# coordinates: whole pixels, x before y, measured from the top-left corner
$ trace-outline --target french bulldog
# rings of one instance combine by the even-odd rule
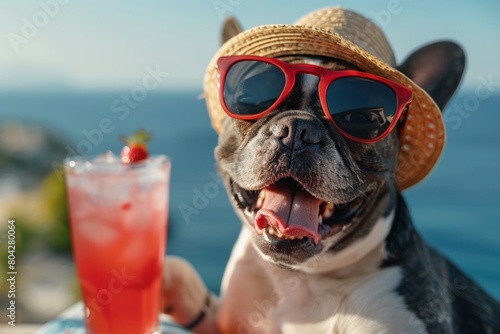
[[[347,139],[325,116],[318,95],[319,77],[305,73],[299,73],[289,94],[278,106],[257,120],[249,120],[225,117],[215,153],[218,169],[243,227],[234,247],[223,278],[220,298],[206,302],[203,283],[192,267],[178,259],[166,272],[165,296],[170,299],[168,311],[181,325],[191,322],[204,304],[203,318],[192,330],[202,333],[500,333],[500,305],[452,263],[423,240],[413,226],[411,217],[396,183],[397,156],[400,149],[404,116],[386,137],[372,144]],[[413,52],[397,69],[426,91],[442,110],[458,86],[464,69],[465,55],[460,46],[447,40],[424,46]],[[319,56],[293,55],[280,59],[287,62],[313,64],[332,71],[352,70],[361,71],[358,67],[344,60]],[[228,19],[223,28],[223,43],[242,32],[235,19]]]

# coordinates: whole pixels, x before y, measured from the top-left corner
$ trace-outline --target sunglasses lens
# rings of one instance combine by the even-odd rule
[[[282,70],[275,65],[260,61],[240,61],[231,66],[226,75],[224,87],[224,100],[227,108],[234,114],[245,116],[249,116],[258,114],[267,110],[276,102],[283,91],[286,79]]]
[[[395,116],[397,105],[396,95],[392,89],[383,83],[369,79],[357,77],[346,77],[335,80],[331,83],[327,90],[327,103],[330,115],[338,127],[351,136],[362,139],[374,139],[382,135],[387,129]]]

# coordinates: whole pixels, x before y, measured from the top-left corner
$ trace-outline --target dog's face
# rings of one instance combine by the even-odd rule
[[[258,251],[269,261],[286,267],[297,268],[307,267],[310,261],[321,261],[320,257],[330,257],[369,236],[382,216],[390,214],[395,192],[395,172],[399,141],[395,131],[381,141],[371,144],[357,142],[343,137],[323,112],[318,95],[318,77],[306,74],[297,76],[295,85],[289,96],[273,111],[257,121],[246,121],[227,118],[216,151],[216,157],[220,171],[227,184],[235,206],[246,226],[254,232],[254,243]],[[293,59],[294,62],[310,62],[332,70],[357,69],[344,61],[331,59],[307,57]],[[384,239],[385,232],[377,237]]]
[[[244,225],[253,232],[255,247],[265,260],[283,267],[311,272],[320,272],[343,267],[359,259],[377,246],[381,245],[390,230],[397,192],[395,175],[399,148],[399,123],[388,136],[374,143],[364,143],[345,138],[327,118],[321,107],[318,92],[319,77],[309,74],[298,74],[293,89],[283,102],[273,110],[257,120],[247,121],[226,117],[215,153],[218,167],[236,210]],[[464,68],[464,55],[459,46],[449,42],[433,43],[415,52],[398,68],[429,93],[442,109],[458,85]],[[319,57],[295,57],[285,57],[295,63],[311,63],[332,70],[359,69],[342,60]],[[232,21],[229,30],[223,32],[226,40],[241,30]]]

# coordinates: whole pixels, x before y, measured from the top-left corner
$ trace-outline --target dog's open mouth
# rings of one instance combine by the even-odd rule
[[[325,239],[349,228],[355,216],[363,205],[366,195],[357,198],[347,203],[340,203],[326,202],[313,196],[308,192],[293,178],[287,177],[257,191],[246,190],[231,181],[234,200],[250,219],[258,233],[263,235],[265,239],[273,243],[285,241],[289,243],[294,241],[298,243],[310,239],[317,245],[321,239]]]

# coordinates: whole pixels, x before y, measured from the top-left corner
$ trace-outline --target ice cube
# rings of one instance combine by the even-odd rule
[[[151,208],[152,211],[159,211],[166,210],[166,208],[168,204],[168,193],[167,184],[164,182],[160,182],[154,185],[153,185],[151,189],[149,194],[150,196],[149,201]]]
[[[119,157],[115,155],[112,151],[106,151],[106,152],[96,157],[92,160],[93,163],[97,163],[99,164],[103,163],[110,164],[116,164],[120,163],[120,161]]]
[[[77,229],[81,234],[82,237],[84,237],[94,243],[96,243],[101,245],[109,243],[118,237],[118,233],[113,226],[108,225],[102,222],[90,221],[79,221],[77,224]]]

